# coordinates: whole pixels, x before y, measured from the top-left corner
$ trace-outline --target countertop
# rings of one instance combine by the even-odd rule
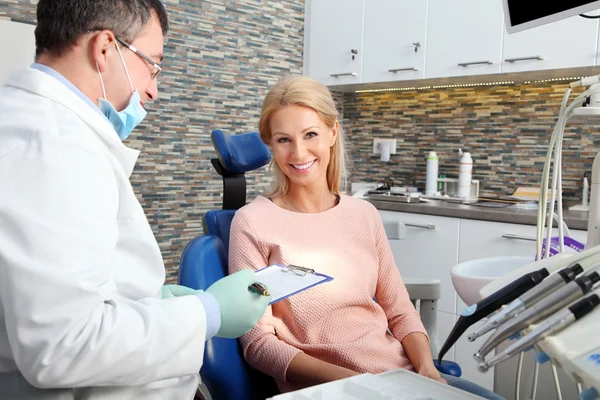
[[[497,208],[493,208],[471,205],[452,203],[440,200],[431,200],[431,202],[411,203],[403,203],[368,199],[378,210],[404,212],[442,216],[467,219],[533,225],[537,225],[537,210],[529,210],[517,209],[513,207]],[[587,230],[588,226],[588,212],[578,212],[565,210],[563,213],[563,218],[569,229],[583,230]]]

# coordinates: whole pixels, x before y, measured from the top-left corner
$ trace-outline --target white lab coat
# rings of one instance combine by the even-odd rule
[[[16,71],[0,91],[0,399],[110,399],[179,400],[192,398],[196,388],[205,345],[206,315],[201,302],[194,295],[161,301],[160,292],[166,275],[159,247],[129,181],[139,152],[126,147],[106,119],[56,79],[40,71],[27,68]],[[41,390],[37,388],[56,388],[60,390]]]

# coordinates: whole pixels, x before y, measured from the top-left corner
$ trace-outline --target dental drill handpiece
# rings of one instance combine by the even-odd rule
[[[464,310],[462,314],[456,323],[438,354],[438,361],[440,364],[443,357],[465,331],[469,327],[498,309],[503,305],[513,300],[543,281],[550,273],[545,267],[540,269],[523,275],[512,282]]]
[[[490,368],[514,356],[519,353],[528,349],[547,337],[562,330],[592,311],[600,304],[600,296],[596,293],[589,295],[557,313],[541,323],[529,333],[508,347],[489,361],[480,363],[479,368],[480,372],[485,372]]]
[[[572,266],[564,268],[555,274],[550,276],[538,285],[526,292],[524,294],[490,317],[486,323],[482,325],[479,329],[468,336],[468,340],[472,342],[477,338],[483,335],[502,324],[505,321],[520,313],[533,304],[537,302],[550,292],[570,282],[583,271],[583,267],[578,263]]]
[[[544,298],[512,319],[499,326],[496,331],[487,340],[477,353],[473,354],[476,361],[483,362],[486,355],[505,340],[529,326],[543,319],[581,297],[590,291],[596,282],[600,281],[600,275],[595,271],[578,278]]]

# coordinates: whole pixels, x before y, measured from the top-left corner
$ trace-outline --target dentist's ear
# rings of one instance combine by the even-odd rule
[[[97,33],[90,38],[91,48],[91,54],[93,61],[97,65],[100,72],[105,72],[107,64],[108,58],[111,53],[115,48],[116,41],[113,33],[109,30],[104,30]]]

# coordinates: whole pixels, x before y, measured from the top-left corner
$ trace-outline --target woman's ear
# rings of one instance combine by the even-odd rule
[[[104,72],[106,69],[108,58],[110,54],[113,50],[115,46],[116,41],[113,33],[109,30],[104,30],[94,35],[90,40],[90,44],[92,55],[93,62],[97,65],[100,72]]]
[[[336,120],[332,129],[332,136],[331,140],[330,147],[333,147],[336,141],[338,136],[339,124],[338,120]]]

